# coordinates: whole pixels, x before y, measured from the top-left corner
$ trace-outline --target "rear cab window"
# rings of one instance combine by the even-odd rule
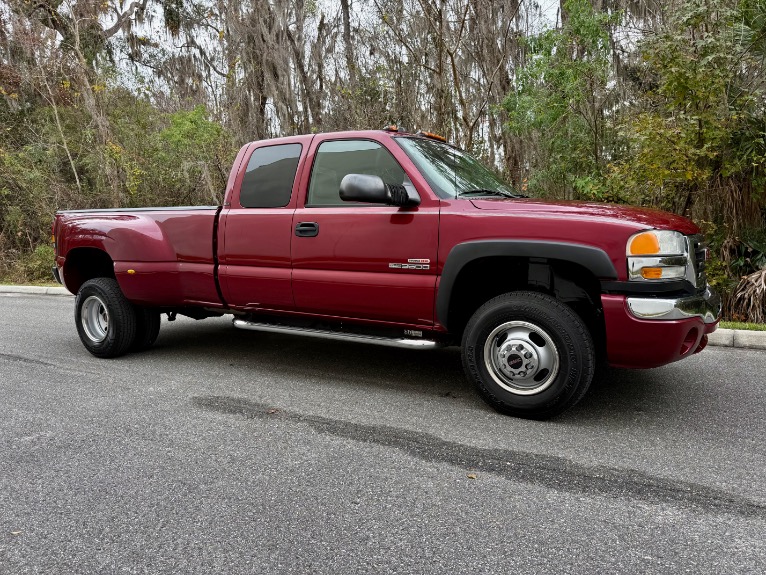
[[[290,200],[302,149],[302,145],[298,143],[290,143],[260,147],[254,150],[248,162],[241,185],[239,202],[243,208],[275,208],[287,206]]]

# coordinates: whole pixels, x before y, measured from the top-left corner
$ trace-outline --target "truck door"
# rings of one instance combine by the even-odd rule
[[[339,196],[340,181],[349,173],[379,175],[386,183],[413,186],[405,170],[383,143],[367,139],[333,139],[329,136],[314,138],[309,156],[313,158],[313,166],[305,169],[299,202],[293,218],[292,260],[293,264],[293,292],[297,311],[330,316],[403,323],[423,327],[432,327],[433,319],[439,212],[438,200],[420,192],[420,206],[403,208],[383,205],[343,202]]]
[[[307,148],[312,136],[306,136],[283,143],[266,142],[257,145],[245,156],[246,168],[238,177],[239,194],[234,193],[230,204],[221,214],[221,244],[219,248],[219,280],[224,298],[230,306],[255,310],[293,310],[294,306],[291,285],[290,243],[292,239],[292,217],[296,203],[296,174],[300,160],[306,156]]]

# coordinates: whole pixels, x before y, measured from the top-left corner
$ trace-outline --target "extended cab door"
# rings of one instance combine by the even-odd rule
[[[312,136],[303,136],[254,143],[243,158],[243,166],[235,182],[231,202],[221,214],[219,241],[219,279],[223,296],[229,306],[254,310],[293,310],[294,306],[291,285],[291,262],[290,245],[292,238],[292,217],[296,205],[297,173],[301,162],[305,159]]]
[[[386,183],[411,186],[416,174],[408,174],[403,165],[410,166],[404,154],[390,138],[377,140],[353,138],[339,139],[337,133],[314,137],[309,155],[314,161],[302,171],[300,199],[293,220],[292,258],[293,262],[293,292],[297,310],[314,314],[432,327],[439,218],[439,202],[420,189],[421,205],[414,207],[398,207],[375,204],[343,202],[339,196],[339,185],[344,176],[351,173],[379,175]]]

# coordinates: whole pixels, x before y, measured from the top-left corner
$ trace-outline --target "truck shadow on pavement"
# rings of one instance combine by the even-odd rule
[[[430,351],[417,351],[288,335],[250,332],[231,328],[224,319],[201,322],[180,321],[169,325],[165,323],[155,348],[147,352],[155,360],[177,362],[180,358],[194,371],[194,364],[209,366],[213,363],[235,374],[277,376],[335,386],[361,386],[443,398],[454,403],[455,407],[494,413],[481,399],[464,376],[459,348],[453,347]],[[695,393],[678,384],[677,366],[672,365],[652,370],[625,370],[608,368],[599,372],[588,393],[578,405],[550,421],[560,424],[585,424],[606,419],[632,421],[640,414],[651,418],[665,416],[674,411],[672,401],[687,403],[685,395]]]
[[[155,358],[184,356],[184,361],[217,362],[229,368],[257,371],[265,375],[276,374],[293,378],[316,381],[325,380],[334,384],[362,385],[404,390],[415,393],[436,394],[455,399],[474,396],[473,390],[464,377],[459,350],[454,347],[428,351],[407,350],[367,344],[334,341],[325,339],[239,330],[221,324],[221,320],[211,321],[200,323],[179,322],[167,329],[165,324],[155,347],[148,352]]]

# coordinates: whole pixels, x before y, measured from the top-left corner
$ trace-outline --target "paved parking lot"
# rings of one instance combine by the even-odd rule
[[[457,349],[417,352],[234,330],[227,319],[165,323],[155,350],[110,361],[93,359],[80,344],[72,322],[72,298],[0,295],[0,573],[563,573],[622,572],[763,573],[766,569],[766,351],[712,348],[684,362],[649,371],[611,371],[576,408],[550,422],[532,422],[499,416],[484,405],[463,378]]]

